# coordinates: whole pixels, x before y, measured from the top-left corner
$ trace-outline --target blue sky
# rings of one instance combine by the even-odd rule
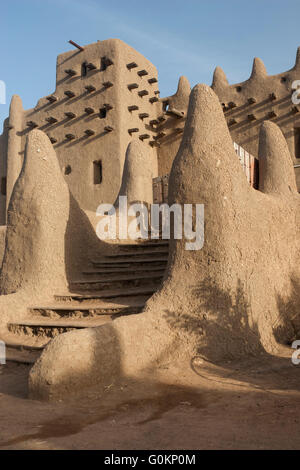
[[[53,92],[55,85],[55,72],[56,56],[72,48],[67,42],[70,38],[83,45],[100,40],[115,37],[122,39],[142,53],[155,64],[159,72],[159,85],[162,97],[175,92],[179,76],[185,74],[193,85],[200,82],[211,84],[212,74],[216,65],[220,65],[225,71],[230,82],[234,83],[247,79],[251,71],[253,57],[258,56],[264,61],[269,73],[274,74],[288,69],[294,64],[296,49],[300,44],[299,26],[300,16],[300,0],[180,0],[10,0],[6,2],[2,0],[0,14],[1,63],[0,80],[5,81],[7,88],[7,105],[0,105],[0,133],[3,119],[8,115],[9,101],[14,93],[20,94],[26,109],[34,106],[39,98]]]

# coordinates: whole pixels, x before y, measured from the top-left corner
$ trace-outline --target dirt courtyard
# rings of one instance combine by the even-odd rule
[[[210,364],[200,358],[195,358],[184,375],[168,364],[152,378],[138,381],[126,378],[116,383],[109,384],[104,388],[91,390],[65,403],[44,403],[27,399],[27,379],[29,367],[12,363],[0,366],[0,449],[98,449],[121,450],[151,449],[155,450],[198,449],[300,449],[299,421],[300,415],[299,367],[291,364],[291,350],[286,348],[279,357],[266,356],[218,365]]]

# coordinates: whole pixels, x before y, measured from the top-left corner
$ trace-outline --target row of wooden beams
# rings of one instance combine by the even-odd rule
[[[69,133],[65,135],[65,140],[71,141],[76,139],[76,135],[74,134]],[[83,133],[87,136],[92,136],[96,134],[95,130],[91,129],[86,129]],[[104,129],[106,133],[112,132],[115,129],[111,126],[105,126]],[[49,138],[52,144],[54,144],[58,142],[56,138],[48,135]]]
[[[224,112],[228,111],[237,107],[237,105],[235,102],[231,101],[226,106],[226,103],[222,103],[223,110]],[[256,98],[252,97],[251,97],[247,99],[247,104],[250,105],[257,103],[257,102]],[[277,96],[275,93],[271,93],[270,95],[269,93],[269,98],[272,102],[273,101],[277,100]]]

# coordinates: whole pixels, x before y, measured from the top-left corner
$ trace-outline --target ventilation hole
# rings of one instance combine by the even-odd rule
[[[241,92],[242,91],[242,87],[241,86],[237,86],[236,89],[237,92]]]
[[[69,165],[67,165],[64,169],[64,174],[67,175],[71,174],[72,170],[71,166]]]
[[[284,83],[288,80],[287,79],[284,75],[282,78],[281,76],[281,82]]]
[[[101,108],[99,114],[100,119],[102,119],[106,118],[107,113],[107,109],[105,108]]]
[[[101,184],[102,182],[102,161],[100,160],[93,162],[93,176],[94,184],[97,185]]]

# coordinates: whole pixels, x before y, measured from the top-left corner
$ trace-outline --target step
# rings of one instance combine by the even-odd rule
[[[148,257],[150,258],[145,257],[138,259],[132,259],[132,257],[128,259],[123,257],[121,257],[116,259],[104,260],[106,259],[96,260],[92,260],[91,262],[94,266],[103,267],[107,266],[108,267],[118,266],[120,267],[124,265],[131,266],[129,265],[136,264],[143,264],[141,263],[150,264],[155,264],[160,263],[160,264],[164,263],[166,266],[168,259],[167,255],[166,257]]]
[[[1,339],[10,350],[15,350],[33,352],[41,352],[49,341],[49,339],[25,336],[21,338],[19,336],[9,332],[5,332],[5,334],[1,335]]]
[[[126,267],[126,266],[118,268],[119,267],[109,268],[95,268],[87,269],[81,273],[84,275],[90,276],[93,275],[100,275],[102,274],[106,276],[108,274],[114,274],[118,275],[125,274],[131,274],[137,272],[141,274],[144,273],[150,276],[159,272],[163,275],[165,271],[166,267],[161,265],[157,266],[151,266],[151,270],[146,266],[140,266],[138,265],[133,267],[132,266]]]
[[[112,321],[111,316],[108,315],[99,319],[79,320],[75,321],[58,320],[60,319],[54,321],[41,319],[24,321],[16,323],[8,323],[8,330],[12,333],[16,335],[23,335],[43,337],[52,338],[60,334],[79,329],[98,327]]]
[[[13,349],[12,349],[8,347],[6,351],[6,361],[7,363],[11,362],[19,364],[29,365],[33,365],[37,360],[40,356],[42,351],[37,352],[37,351],[33,352],[25,351],[26,350],[21,351]]]
[[[140,313],[144,309],[145,302],[137,302],[130,305],[107,304],[81,305],[71,305],[69,301],[67,306],[63,306],[62,304],[45,306],[29,307],[28,309],[28,313],[35,316],[51,318],[91,318],[103,315],[108,315],[112,316],[124,314],[125,315]]]
[[[142,243],[142,242],[134,244],[120,244],[119,246],[120,250],[124,251],[131,250],[133,251],[138,250],[140,251],[144,249],[146,250],[154,248],[168,248],[169,246],[169,242],[168,240],[164,241],[160,240],[154,241],[154,240],[150,242],[146,242]]]
[[[158,250],[153,250],[153,249],[140,252],[132,252],[126,253],[128,252],[115,253],[103,256],[103,259],[110,259],[121,258],[128,259],[126,258],[135,259],[140,259],[140,257],[146,257],[154,255],[159,256],[163,256],[165,255],[167,257],[169,253],[168,249],[161,248]]]
[[[75,294],[69,293],[57,295],[54,296],[55,300],[60,301],[76,301],[80,302],[87,301],[96,301],[100,299],[115,299],[120,299],[120,303],[124,303],[124,298],[126,298],[126,301],[133,298],[140,298],[140,301],[145,301],[159,288],[159,283],[157,286],[143,287],[114,290],[103,291],[100,293],[94,294],[96,293]]]
[[[36,361],[42,352],[45,345],[49,342],[49,338],[43,338],[43,340],[34,338],[23,337],[5,332],[6,333],[1,335],[1,340],[5,342],[6,361],[7,363],[12,362],[20,364],[31,365]]]
[[[89,279],[84,279],[76,281],[70,283],[70,289],[80,289],[93,290],[95,289],[99,290],[112,287],[114,288],[137,287],[137,286],[150,285],[159,281],[163,280],[163,274],[159,273],[154,275],[131,275],[112,277],[100,278],[91,280]]]

